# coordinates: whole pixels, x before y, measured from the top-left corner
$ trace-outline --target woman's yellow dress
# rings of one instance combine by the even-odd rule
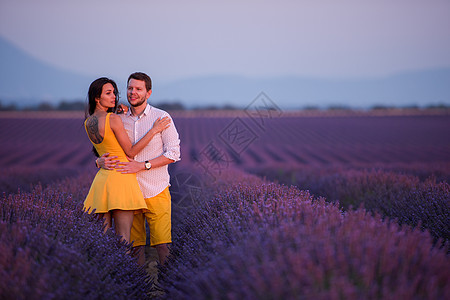
[[[105,213],[109,211],[117,209],[122,210],[135,210],[146,209],[147,206],[137,181],[136,174],[123,174],[115,170],[110,170],[100,169],[96,174],[84,203],[84,209],[90,212],[95,208],[95,213]],[[92,142],[100,156],[108,152],[112,156],[117,156],[119,161],[124,162],[128,161],[124,152],[117,140],[110,126],[110,113],[108,113],[105,122],[105,131],[103,141],[97,144]],[[85,120],[85,129],[87,130]]]

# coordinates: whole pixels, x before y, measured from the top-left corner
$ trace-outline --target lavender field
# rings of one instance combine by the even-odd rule
[[[119,299],[158,297],[170,299],[450,299],[449,229],[450,225],[450,116],[448,112],[380,113],[353,112],[297,113],[270,111],[262,113],[236,112],[194,112],[172,113],[180,135],[182,160],[171,166],[173,203],[173,245],[169,265],[159,268],[157,283],[127,255],[127,246],[122,244],[111,234],[102,235],[100,222],[81,212],[82,203],[96,170],[90,144],[83,127],[83,113],[20,113],[0,115],[0,132],[4,138],[0,152],[2,204],[0,213],[1,269],[0,298],[106,298],[105,290]]]

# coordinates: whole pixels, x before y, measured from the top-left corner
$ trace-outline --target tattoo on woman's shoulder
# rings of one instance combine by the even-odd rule
[[[92,116],[87,122],[86,125],[90,139],[95,143],[100,143],[103,141],[103,137],[100,135],[99,130],[99,124],[98,119],[96,116]]]

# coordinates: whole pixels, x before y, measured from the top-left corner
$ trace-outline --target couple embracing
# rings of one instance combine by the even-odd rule
[[[161,264],[164,264],[169,254],[168,244],[171,243],[171,198],[169,190],[169,180],[168,165],[180,159],[180,142],[178,133],[169,114],[148,104],[147,100],[152,92],[152,81],[146,73],[137,72],[130,75],[127,82],[127,98],[131,108],[127,111],[120,113],[122,107],[118,105],[119,95],[116,83],[111,79],[103,77],[92,82],[88,90],[89,109],[85,124],[86,131],[97,155],[96,165],[100,168],[94,179],[83,206],[88,211],[93,211],[104,220],[108,230],[114,222],[115,233],[128,243],[132,242],[138,254],[138,263],[145,264],[144,247],[146,243],[145,221],[147,220],[150,230],[150,245],[156,248]]]

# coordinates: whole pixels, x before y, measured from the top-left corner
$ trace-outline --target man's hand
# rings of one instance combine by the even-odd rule
[[[124,174],[127,174],[136,173],[140,171],[145,170],[145,167],[144,162],[139,162],[134,160],[130,158],[128,158],[129,160],[129,162],[120,162],[116,165],[115,169],[120,172]]]
[[[110,156],[109,153],[106,153],[97,159],[97,162],[99,166],[99,167],[108,170],[114,170],[116,165],[119,161],[117,156]]]

